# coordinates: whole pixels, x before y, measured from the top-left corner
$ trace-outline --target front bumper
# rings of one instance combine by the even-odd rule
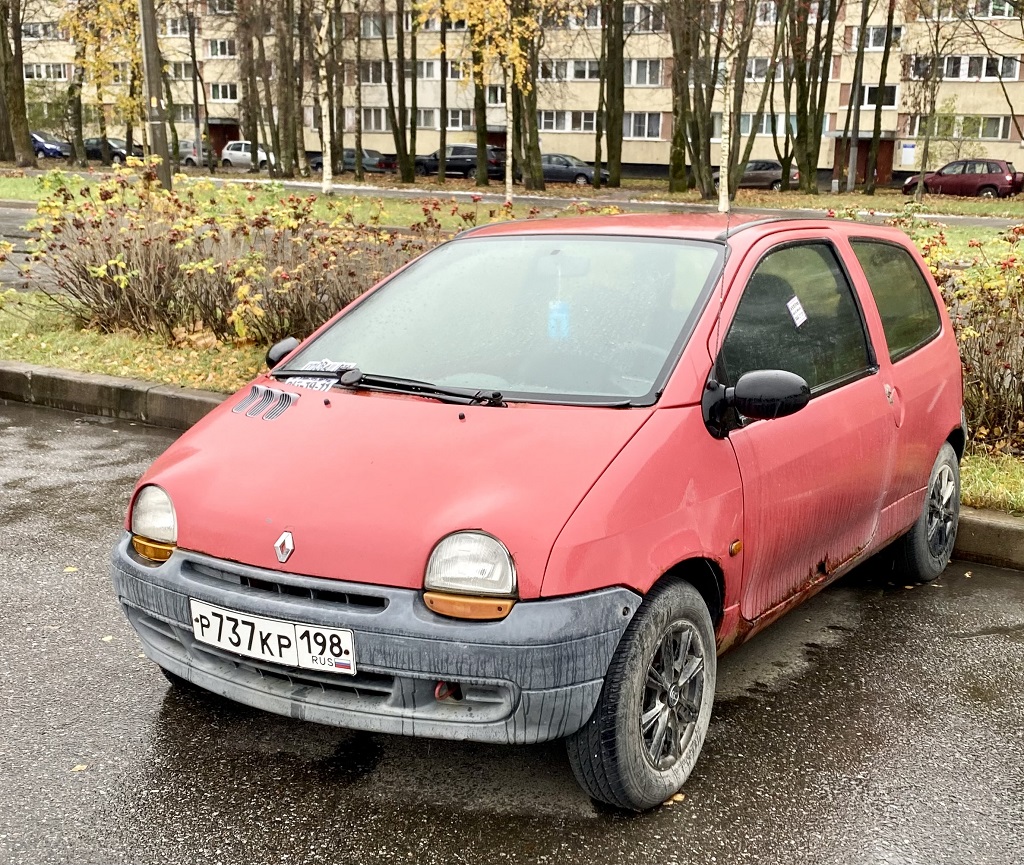
[[[427,608],[419,591],[320,579],[269,571],[179,550],[159,568],[146,565],[136,556],[126,532],[113,551],[112,572],[115,591],[149,658],[167,670],[203,688],[248,705],[300,719],[366,731],[496,743],[533,743],[574,733],[588,720],[597,702],[612,655],[642,598],[628,589],[612,588],[577,596],[517,603],[507,618],[497,622],[460,621],[439,616]],[[249,614],[352,630],[358,675],[349,676],[289,668],[226,652],[194,640],[189,611],[190,598]],[[438,701],[433,694],[439,681],[460,683],[464,699]]]

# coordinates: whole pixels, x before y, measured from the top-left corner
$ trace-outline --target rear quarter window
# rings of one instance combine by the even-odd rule
[[[891,360],[895,361],[911,353],[935,337],[940,330],[941,321],[934,297],[926,279],[910,253],[901,247],[890,243],[854,239],[851,244],[865,275],[881,318]]]

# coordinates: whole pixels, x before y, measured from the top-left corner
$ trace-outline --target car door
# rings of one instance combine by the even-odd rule
[[[961,398],[961,381],[944,373],[948,367],[949,349],[939,341],[943,323],[934,296],[919,264],[910,251],[896,243],[877,238],[853,236],[849,243],[860,270],[858,281],[862,278],[877,314],[883,336],[878,340],[880,375],[892,407],[896,429],[896,458],[881,533],[887,537],[908,527],[921,512],[921,497],[941,442],[948,433],[940,419],[945,416],[950,424],[955,423]]]
[[[727,325],[713,374],[726,387],[734,386],[743,373],[759,369],[784,369],[802,376],[813,393],[808,405],[794,415],[769,421],[749,421],[737,417],[729,435],[743,481],[744,512],[743,527],[744,573],[740,610],[745,619],[754,620],[831,575],[862,552],[874,539],[895,456],[895,426],[861,311],[843,260],[830,232],[787,232],[783,244],[775,234],[753,247],[737,276],[744,289]]]
[[[570,167],[568,162],[564,157],[556,155],[551,155],[551,174],[550,179],[555,182],[566,182],[572,180],[570,176]]]
[[[944,194],[956,195],[961,194],[959,190],[963,184],[964,162],[954,162],[941,169],[935,176],[934,181],[929,181],[928,185],[930,190]]]

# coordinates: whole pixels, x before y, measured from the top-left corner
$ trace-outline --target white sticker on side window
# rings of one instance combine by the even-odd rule
[[[794,295],[787,303],[787,307],[789,311],[795,326],[798,328],[807,321],[807,316],[798,297]]]

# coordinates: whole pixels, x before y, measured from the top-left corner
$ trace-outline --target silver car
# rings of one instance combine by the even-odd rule
[[[225,167],[234,167],[249,168],[252,164],[252,144],[249,140],[229,141],[221,153],[221,164]],[[264,169],[269,165],[275,165],[274,155],[267,150],[264,145],[260,144],[257,147],[257,164],[259,169]]]

